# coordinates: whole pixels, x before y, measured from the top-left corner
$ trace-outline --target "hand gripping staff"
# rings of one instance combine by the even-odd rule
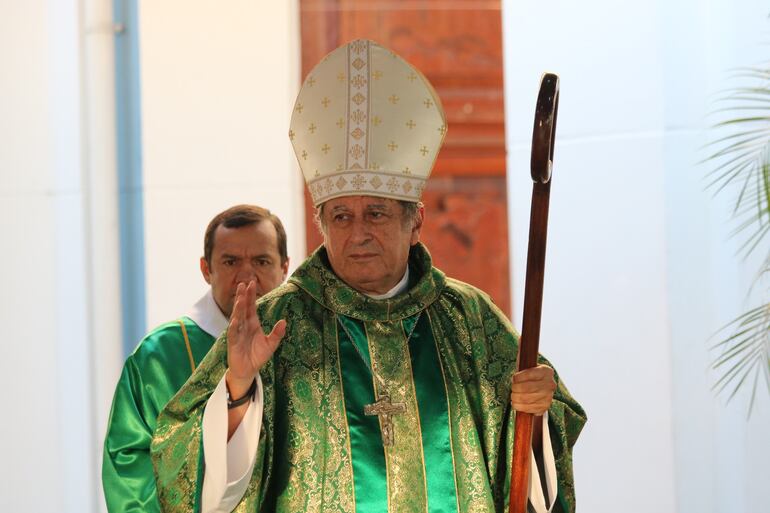
[[[559,78],[556,74],[546,73],[542,77],[535,111],[531,159],[531,174],[533,183],[522,330],[518,356],[518,370],[528,369],[537,365],[541,317],[549,201],[559,95]],[[533,423],[534,415],[517,411],[515,419],[514,443],[512,461],[509,513],[526,513],[528,491],[531,449],[542,450],[542,422]]]

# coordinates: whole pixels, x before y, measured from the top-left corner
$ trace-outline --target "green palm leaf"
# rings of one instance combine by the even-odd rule
[[[735,224],[730,236],[740,237],[739,253],[746,257],[757,251],[764,251],[764,258],[752,288],[770,272],[770,251],[766,242],[770,229],[770,68],[745,68],[736,71],[735,78],[751,81],[749,85],[730,90],[718,102],[719,108],[713,112],[722,118],[711,128],[717,135],[708,146],[712,149],[704,160],[714,166],[707,174],[708,186],[717,194],[732,191],[734,195],[732,216]],[[731,333],[711,348],[718,353],[711,366],[721,374],[712,387],[717,393],[728,393],[728,403],[742,388],[749,387],[751,391],[748,414],[751,414],[761,381],[765,382],[768,394],[770,394],[770,302],[760,305],[740,316],[721,329],[716,335]]]

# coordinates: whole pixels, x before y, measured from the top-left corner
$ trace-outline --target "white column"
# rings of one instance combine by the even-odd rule
[[[83,106],[84,148],[83,184],[85,192],[86,232],[86,281],[89,293],[89,325],[92,384],[91,392],[93,431],[92,455],[95,470],[93,480],[98,496],[97,504],[100,510],[106,511],[101,483],[101,469],[102,449],[113,393],[123,361],[121,295],[119,209],[117,160],[114,45],[115,31],[111,0],[83,0]]]
[[[119,285],[104,267],[106,261],[117,261],[117,250],[109,244],[111,228],[90,222],[115,205],[107,190],[90,185],[89,176],[101,178],[110,173],[109,156],[92,160],[91,151],[111,146],[111,135],[104,125],[95,125],[102,138],[90,138],[87,125],[113,109],[109,102],[101,103],[94,110],[87,100],[99,97],[99,87],[112,87],[103,77],[94,81],[103,85],[89,88],[86,26],[87,6],[78,0],[56,1],[39,0],[27,2],[4,2],[0,30],[0,63],[4,77],[0,84],[0,136],[4,142],[0,155],[0,216],[4,220],[0,272],[3,289],[0,319],[6,342],[0,369],[0,386],[5,392],[5,417],[0,445],[5,464],[0,471],[0,504],[4,510],[85,512],[98,510],[100,487],[98,465],[105,412],[99,401],[107,382],[103,369],[115,370],[119,363],[106,357],[110,347],[120,350],[120,316],[106,313],[119,311],[116,296],[100,294],[98,287],[119,293]],[[91,204],[92,192],[102,198],[104,209]],[[102,327],[114,323],[116,330]],[[111,69],[102,72],[111,78]]]

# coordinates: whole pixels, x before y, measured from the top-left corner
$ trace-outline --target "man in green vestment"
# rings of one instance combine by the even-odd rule
[[[102,476],[105,497],[109,512],[147,512],[160,511],[149,451],[158,413],[185,382],[210,349],[218,335],[226,329],[233,306],[238,283],[254,283],[256,294],[261,296],[279,285],[287,277],[288,261],[285,231],[279,219],[264,208],[251,205],[237,205],[220,213],[209,223],[204,238],[204,255],[200,260],[201,271],[210,288],[185,316],[157,327],[146,335],[126,361],[115,392],[104,446]]]
[[[533,459],[529,506],[535,511],[574,512],[575,506],[571,450],[587,417],[545,359],[535,368],[515,373],[518,337],[509,322],[484,292],[446,276],[433,266],[428,250],[418,241],[426,212],[419,199],[447,129],[439,98],[425,78],[397,55],[371,41],[359,39],[335,50],[309,73],[296,101],[289,134],[312,196],[324,242],[283,285],[256,302],[255,284],[239,285],[229,327],[187,383],[160,414],[152,445],[160,503],[167,512],[501,512],[507,509],[514,410],[542,415],[543,445]]]

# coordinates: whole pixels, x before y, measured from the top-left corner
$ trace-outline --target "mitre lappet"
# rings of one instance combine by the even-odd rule
[[[439,97],[427,79],[416,69],[392,51],[370,40],[355,40],[332,51],[307,75],[296,100],[291,119],[289,136],[315,206],[335,197],[358,195],[376,196],[415,202],[419,201],[447,131],[446,119]]]

